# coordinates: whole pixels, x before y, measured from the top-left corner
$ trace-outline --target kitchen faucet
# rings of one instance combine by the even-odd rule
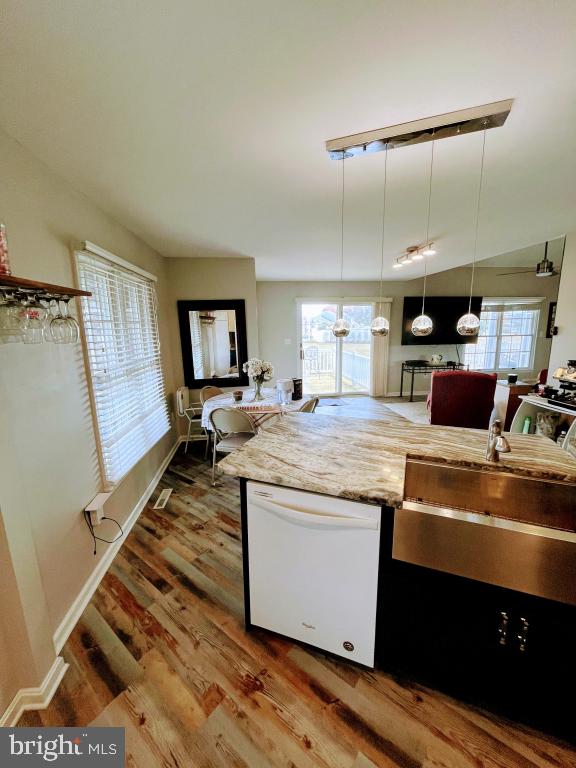
[[[508,441],[502,434],[502,422],[497,418],[489,427],[488,440],[486,452],[486,461],[498,462],[500,453],[512,452]]]

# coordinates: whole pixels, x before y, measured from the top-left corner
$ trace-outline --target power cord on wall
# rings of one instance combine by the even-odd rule
[[[110,544],[117,542],[124,534],[123,528],[118,521],[111,517],[103,516],[101,520],[108,520],[114,523],[118,526],[120,532],[114,540],[109,540],[102,537],[96,536],[90,516],[90,512],[84,509],[84,518],[88,528],[92,536],[94,544],[94,550],[93,554],[97,555],[97,541],[99,541]]]

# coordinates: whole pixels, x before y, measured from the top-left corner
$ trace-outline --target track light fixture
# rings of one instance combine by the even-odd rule
[[[398,257],[393,267],[403,266],[405,264],[409,264],[413,262],[422,260],[426,257],[434,256],[437,252],[433,247],[433,242],[426,243],[428,244],[414,246],[410,246],[407,248],[405,253]]]

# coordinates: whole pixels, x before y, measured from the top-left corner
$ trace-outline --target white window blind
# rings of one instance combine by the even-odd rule
[[[106,259],[87,252],[78,252],[77,256],[78,280],[82,289],[92,292],[92,297],[82,299],[82,316],[103,474],[107,485],[116,484],[170,428],[162,371],[156,305],[156,296],[154,282],[140,274]]]

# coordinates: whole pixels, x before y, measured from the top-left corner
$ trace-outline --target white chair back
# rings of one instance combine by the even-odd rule
[[[216,396],[223,394],[223,390],[218,387],[210,385],[207,385],[201,389],[200,396],[200,401],[202,405],[209,399]]]
[[[233,408],[218,408],[210,413],[209,418],[215,432],[219,436],[237,433],[248,433],[257,434],[257,428],[249,414],[241,410]]]
[[[303,404],[299,410],[300,412],[309,413],[314,413],[319,401],[319,398],[315,397]]]
[[[188,387],[182,386],[177,389],[176,394],[176,400],[177,412],[179,417],[184,417],[186,409],[189,408],[190,402],[190,395]]]

